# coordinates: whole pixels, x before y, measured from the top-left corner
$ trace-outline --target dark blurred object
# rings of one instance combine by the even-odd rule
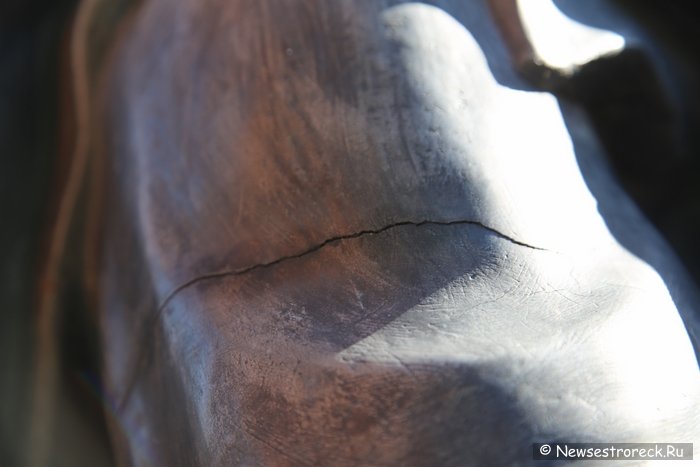
[[[0,466],[20,466],[26,464],[27,423],[29,419],[32,370],[34,363],[34,322],[37,291],[37,275],[47,228],[47,216],[52,197],[53,168],[56,161],[61,117],[59,110],[59,78],[62,48],[66,39],[74,4],[72,0],[52,1],[9,0],[0,4],[0,212],[2,223],[0,231],[0,399]],[[64,448],[77,452],[65,460],[56,460],[56,465],[67,465],[68,459],[80,459],[79,452],[91,449],[75,445]]]
[[[696,282],[700,282],[700,164],[700,14],[694,4],[686,0],[662,3],[649,0],[618,0],[613,3],[638,24],[648,37],[648,47],[630,47],[620,56],[601,59],[581,70],[564,93],[580,103],[586,108],[622,185],[676,251]],[[585,2],[555,1],[565,14],[582,23],[605,28],[586,13]]]
[[[649,0],[633,1],[627,0],[618,2],[654,34],[664,52],[669,54],[676,67],[672,72],[677,80],[674,90],[681,98],[676,119],[673,123],[677,126],[677,145],[666,150],[654,148],[646,154],[647,159],[638,166],[632,161],[616,157],[625,151],[620,150],[613,152],[612,156],[625,186],[654,223],[668,239],[695,278],[696,283],[700,283],[700,199],[700,13],[695,2],[680,0],[662,3]],[[646,128],[641,126],[635,133],[643,140]]]
[[[0,465],[22,465],[18,449],[24,442],[30,394],[28,390],[33,360],[33,311],[40,238],[44,225],[51,164],[56,144],[58,46],[66,18],[67,2],[32,2],[15,0],[0,5],[0,212],[2,223],[0,231],[0,374]]]

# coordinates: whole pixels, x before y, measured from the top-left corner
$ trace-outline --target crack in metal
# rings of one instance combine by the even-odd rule
[[[381,228],[364,230],[348,234],[331,237],[298,253],[284,256],[271,261],[237,269],[217,272],[201,275],[187,281],[174,288],[165,298],[157,309],[156,314],[160,314],[167,305],[178,293],[194,284],[202,281],[224,277],[242,275],[258,269],[267,268],[289,260],[300,258],[315,252],[330,244],[369,235],[376,235],[397,227],[406,226],[413,226],[417,227],[428,225],[448,226],[453,225],[474,225],[482,228],[516,245],[539,251],[548,251],[547,249],[531,245],[515,239],[477,221],[464,220],[446,221],[439,221],[426,220],[422,221],[403,221],[390,224]]]
[[[236,269],[201,275],[187,281],[174,288],[166,297],[157,308],[155,312],[144,327],[148,334],[160,319],[165,308],[175,296],[185,289],[201,281],[226,277],[242,275],[260,269],[271,267],[286,261],[303,257],[317,251],[330,244],[369,235],[376,235],[397,227],[406,226],[413,226],[418,227],[426,225],[444,226],[459,225],[472,225],[477,226],[513,244],[534,250],[543,251],[552,251],[547,249],[531,245],[507,236],[493,228],[476,221],[465,220],[441,221],[423,220],[425,221],[403,221],[390,224],[381,228],[364,230],[348,234],[331,237],[299,253],[283,256],[272,261]],[[136,385],[138,375],[147,364],[145,357],[147,352],[141,349],[136,358],[136,367],[126,385],[126,389],[117,406],[118,413],[123,410]]]

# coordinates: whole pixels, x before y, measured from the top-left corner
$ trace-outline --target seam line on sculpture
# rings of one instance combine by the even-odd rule
[[[330,244],[369,235],[376,235],[397,227],[410,226],[438,225],[442,226],[459,225],[474,225],[480,227],[513,244],[535,250],[542,251],[550,251],[544,248],[531,245],[508,236],[493,228],[476,221],[465,220],[441,221],[423,220],[425,221],[401,221],[376,229],[363,230],[349,234],[331,237],[299,253],[283,256],[272,261],[257,264],[234,270],[230,270],[200,275],[181,284],[173,289],[166,297],[158,307],[156,314],[160,313],[177,294],[190,286],[202,281],[224,277],[242,275],[260,269],[271,267],[288,260],[297,259],[317,251]]]

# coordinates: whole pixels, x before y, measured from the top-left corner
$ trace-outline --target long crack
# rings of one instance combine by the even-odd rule
[[[437,221],[426,220],[422,221],[401,221],[376,229],[364,230],[349,234],[332,237],[327,239],[322,242],[296,254],[284,256],[269,262],[257,264],[242,268],[201,275],[181,284],[171,291],[158,307],[149,322],[144,328],[147,335],[151,333],[168,303],[180,292],[194,284],[202,281],[224,277],[242,275],[256,270],[270,267],[286,261],[302,257],[317,251],[330,244],[369,235],[376,235],[397,227],[406,226],[413,226],[418,227],[426,225],[448,226],[453,225],[472,225],[480,227],[513,244],[534,250],[543,251],[550,251],[550,250],[528,244],[508,236],[493,228],[476,221],[465,220],[445,221]],[[143,371],[147,363],[144,357],[148,352],[142,348],[136,358],[136,367],[126,385],[126,389],[117,406],[117,411],[123,410],[136,385],[138,374]],[[149,338],[146,342],[153,342]]]
[[[166,306],[178,293],[196,283],[207,280],[245,274],[255,270],[274,266],[285,261],[299,258],[317,251],[330,244],[369,235],[376,235],[397,227],[406,226],[413,226],[418,227],[426,225],[438,225],[442,226],[459,225],[473,225],[478,226],[513,244],[540,251],[549,251],[546,249],[528,244],[508,236],[493,228],[476,221],[465,220],[445,221],[437,221],[426,220],[422,221],[404,221],[393,223],[378,229],[363,230],[349,234],[331,237],[318,244],[298,253],[284,256],[269,262],[261,263],[233,270],[223,271],[201,275],[179,285],[169,293],[158,308],[156,314],[159,315]]]

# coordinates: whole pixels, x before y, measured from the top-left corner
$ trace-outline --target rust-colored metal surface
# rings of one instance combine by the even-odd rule
[[[12,455],[17,465],[531,465],[533,442],[700,442],[700,377],[697,356],[699,328],[697,288],[671,249],[620,186],[606,158],[625,143],[600,128],[620,124],[595,97],[597,86],[624,70],[643,69],[644,82],[634,89],[644,96],[649,128],[683,119],[681,101],[667,90],[682,68],[658,54],[653,35],[613,2],[595,2],[599,16],[566,2],[488,1],[232,1],[111,3],[94,0],[81,2],[66,33],[63,116],[63,174],[51,206],[33,324],[36,331],[26,429]],[[648,140],[665,147],[672,137],[661,133]]]

